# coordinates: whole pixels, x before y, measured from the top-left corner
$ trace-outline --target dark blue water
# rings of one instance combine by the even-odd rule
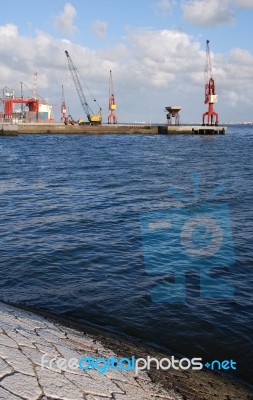
[[[67,136],[62,135],[20,136],[16,138],[0,137],[0,262],[1,268],[0,299],[42,308],[83,322],[90,321],[110,329],[144,339],[189,356],[201,356],[206,360],[227,358],[237,361],[236,377],[241,377],[249,382],[252,358],[253,272],[253,217],[252,213],[253,193],[253,126],[230,127],[226,136],[153,136],[149,135]],[[201,271],[190,267],[185,280],[185,298],[182,302],[154,298],[154,289],[161,285],[166,288],[173,284],[173,274],[162,270],[164,261],[154,252],[160,245],[151,241],[150,250],[154,249],[153,267],[157,265],[157,273],[150,273],[145,254],[147,241],[141,226],[141,219],[167,211],[180,214],[181,204],[168,189],[175,185],[190,199],[194,199],[194,185],[191,173],[201,174],[199,200],[204,199],[222,183],[225,189],[212,200],[212,208],[208,211],[211,217],[215,208],[229,207],[230,217],[227,239],[228,243],[223,249],[223,261],[208,270],[213,277],[223,279],[234,289],[234,295],[226,298],[224,294],[206,299],[201,298]],[[180,248],[172,239],[167,248],[178,257],[180,271]],[[192,216],[199,211],[193,207]],[[231,258],[231,247],[235,255]]]

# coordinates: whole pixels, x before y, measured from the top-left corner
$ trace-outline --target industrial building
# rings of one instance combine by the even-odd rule
[[[52,109],[53,107],[46,102],[35,97],[27,98],[23,96],[17,97],[15,94],[14,90],[11,90],[6,87],[3,90],[3,94],[1,99],[2,105],[2,110],[0,113],[0,119],[2,122],[17,123],[27,122],[36,123],[50,123],[54,121],[53,113]]]

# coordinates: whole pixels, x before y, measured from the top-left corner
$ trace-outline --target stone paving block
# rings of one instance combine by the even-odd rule
[[[4,320],[10,324],[11,324],[16,327],[23,327],[23,329],[28,330],[33,330],[37,327],[40,328],[44,328],[42,327],[46,326],[46,321],[43,322],[43,318],[32,313],[26,312],[22,311],[24,310],[15,309],[15,312],[5,313],[5,317]]]
[[[16,371],[25,374],[34,376],[34,372],[32,363],[28,360],[28,359],[20,350],[16,348],[12,348],[4,346],[0,346],[0,357],[7,361],[10,366]]]
[[[135,372],[133,371],[122,371],[123,374],[127,380],[127,384],[128,382],[129,384],[139,386],[139,385],[136,379]]]
[[[66,339],[66,336],[64,332],[63,332],[54,325],[52,323],[48,323],[48,325],[44,328],[36,328],[36,332],[46,338],[48,338],[47,337],[51,339],[51,337],[55,338]]]
[[[127,383],[136,384],[136,382],[133,376],[127,376],[125,373],[124,375],[124,371],[120,370],[115,370],[109,369],[111,370],[106,371],[104,375],[105,376],[112,380],[117,381],[119,380],[120,381]],[[89,374],[95,378],[95,374],[97,374],[97,371],[87,370],[88,374]]]
[[[36,335],[36,337],[34,341],[33,342],[36,347],[37,347],[38,344],[42,346],[50,346],[48,347],[52,346],[55,347],[55,343],[54,343],[51,341],[46,340],[43,336]],[[62,342],[60,343],[66,343],[66,341]]]
[[[74,342],[74,343],[78,342],[83,343],[84,347],[88,346],[88,348],[96,352],[107,353],[108,351],[108,349],[105,348],[102,343],[97,340],[97,339],[92,337],[92,335],[80,333],[72,333],[74,332],[67,334],[67,336],[69,340]],[[109,350],[109,351],[112,356],[113,354],[113,352]]]
[[[182,395],[177,394],[172,390],[168,390],[167,395],[166,393],[166,397],[162,396],[153,397],[153,400],[184,400],[188,398],[184,397],[180,396]],[[240,400],[242,400],[241,398]]]
[[[123,392],[117,385],[107,378],[105,377],[98,377],[98,375],[96,380],[86,376],[74,375],[68,373],[64,373],[65,376],[76,385],[81,388],[85,393],[90,394],[101,396],[110,397],[112,393],[123,393]]]
[[[72,382],[66,378],[64,374],[59,374],[55,372],[50,370],[50,371],[46,369],[42,370],[38,367],[36,367],[36,371],[40,385],[43,387],[44,394],[49,397],[65,399],[70,400],[84,400],[83,391],[79,388]]]
[[[11,338],[5,334],[1,333],[3,334],[0,334],[0,346],[2,345],[14,348],[18,348],[18,346],[16,342]]]
[[[47,354],[51,357],[61,357],[60,353],[56,350],[55,346],[51,343],[40,343],[34,342],[34,346],[43,354]]]
[[[3,388],[0,387],[0,400],[20,400],[20,399],[19,395],[18,397],[14,395],[8,391]]]
[[[55,400],[55,398],[44,396],[39,400]]]
[[[67,330],[67,335],[68,339],[75,341],[77,341],[81,343],[83,342],[84,345],[94,346],[95,342],[95,340],[87,334],[83,334],[82,332],[77,332],[73,330],[72,330],[69,334]]]
[[[37,321],[46,322],[42,316],[36,314],[29,311],[25,311],[21,309],[17,308],[7,304],[1,303],[1,308],[0,312],[2,312],[6,315],[10,315],[14,318],[16,318],[20,317],[30,321],[32,320]]]
[[[36,329],[37,336],[36,340],[38,343],[45,344],[47,343],[52,344],[58,344],[63,346],[66,345],[66,341],[67,339],[62,337],[62,338],[56,335],[49,331],[38,329],[37,331]]]
[[[7,331],[7,332],[12,330],[16,327],[20,325],[21,326],[18,321],[13,315],[0,313],[1,327],[3,330]]]
[[[44,396],[40,399],[38,400],[56,400],[55,396],[54,398],[52,397]],[[56,399],[59,400],[59,399],[60,398]]]
[[[18,319],[22,325],[24,325],[33,329],[36,328],[43,328],[47,326],[46,321],[43,320],[43,317],[37,316],[35,314],[29,313],[25,316],[23,311],[21,309],[20,312],[16,314],[16,312],[15,311],[15,315]]]
[[[40,365],[38,365],[38,368],[45,369],[56,372],[56,373],[61,374],[63,370],[61,367],[60,369],[56,363],[56,358],[50,359],[51,358],[47,359],[46,358],[44,366]]]
[[[69,326],[65,326],[60,323],[59,322],[58,326],[60,330],[61,330],[68,335],[71,334],[79,336],[83,336],[85,334],[83,333],[84,332],[78,331],[75,329]]]
[[[59,344],[55,344],[55,347],[57,350],[61,355],[61,357],[63,357],[67,359],[73,358],[77,358],[78,360],[83,357],[87,357],[87,353],[86,353],[83,351],[79,351],[75,348],[71,346],[71,348],[68,346],[66,346],[66,343],[68,343],[67,339],[64,346]]]
[[[1,358],[0,359],[0,379],[7,374],[11,373],[13,370],[13,368]]]
[[[15,341],[18,345],[19,346],[25,346],[33,348],[35,348],[35,347],[30,340],[19,332],[13,330],[8,332],[8,337],[9,337]]]
[[[101,351],[105,351],[105,349],[102,344],[89,337],[88,335],[84,336],[82,336],[76,335],[72,333],[73,334],[68,334],[67,336],[70,341],[76,345],[79,345],[84,347],[84,349],[91,350],[96,352]]]
[[[151,394],[154,396],[152,397],[150,392],[146,392],[143,388],[139,386],[133,385],[123,382],[117,382],[118,385],[127,396],[134,399],[144,398],[150,400],[156,395],[155,391]]]
[[[91,395],[87,395],[86,398],[86,400],[111,400],[114,398],[110,397],[104,397]]]
[[[116,394],[114,398],[116,400],[137,400],[135,399],[142,400],[151,400],[151,399],[151,398],[144,395],[143,395],[140,397],[133,397],[128,394]],[[154,400],[154,399],[153,397],[152,400]]]
[[[0,304],[0,318],[1,322],[0,337],[0,400],[110,400],[183,400],[182,396],[173,390],[165,390],[158,384],[152,383],[148,371],[140,371],[135,377],[135,371],[127,371],[111,369],[102,374],[97,370],[68,369],[67,362],[75,357],[78,361],[81,357],[88,356],[95,358],[102,357],[106,359],[113,355],[115,359],[121,358],[109,348],[105,348],[95,336],[83,334],[58,324],[48,321],[42,317],[37,319],[33,314],[21,310],[17,310],[18,319],[15,315],[15,308]],[[249,395],[242,397],[226,395],[219,397],[218,388],[214,396],[223,400],[228,397],[235,400],[250,399]],[[43,354],[46,358],[45,369],[41,366]],[[56,365],[61,360],[65,364],[60,366]],[[52,359],[52,365],[46,364]],[[34,323],[38,327],[34,330]],[[202,395],[198,394],[198,400]],[[227,393],[227,386],[224,393]],[[66,371],[62,370],[66,366]]]
[[[1,381],[1,386],[15,395],[22,397],[28,400],[37,400],[40,395],[42,395],[42,392],[39,386],[36,378],[31,376],[25,375],[17,372],[4,378]]]
[[[27,347],[23,347],[21,350],[24,355],[29,359],[30,359],[33,364],[37,365],[41,365],[43,355],[44,354],[39,351],[40,350],[28,348]],[[47,357],[47,363],[50,359],[50,357]],[[46,361],[45,362],[46,364]]]
[[[30,329],[28,330],[24,329],[24,327],[19,325],[20,326],[16,327],[15,331],[19,334],[23,336],[32,343],[39,338],[36,333],[36,332]]]

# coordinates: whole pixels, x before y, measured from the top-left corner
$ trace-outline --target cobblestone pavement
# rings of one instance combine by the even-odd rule
[[[158,384],[152,382],[147,373],[143,372],[136,377],[133,371],[110,370],[102,375],[99,371],[90,369],[85,371],[79,368],[73,369],[64,365],[59,369],[60,359],[70,360],[74,358],[78,359],[89,356],[95,358],[102,357],[107,358],[111,356],[117,358],[117,354],[104,347],[101,342],[91,335],[82,333],[48,320],[35,314],[0,303],[0,400],[66,400],[107,400],[111,399],[118,400],[183,400],[183,397],[172,390],[165,390]],[[44,354],[44,363],[41,361]]]
[[[0,303],[0,400],[138,400],[253,400],[253,389],[225,376],[205,370],[197,371],[179,371],[172,369],[165,371],[152,368],[148,372],[139,371],[138,375],[131,371],[116,370],[112,368],[102,374],[96,369],[81,370],[77,364],[79,359],[89,356],[94,359],[100,358],[107,359],[113,357],[118,360],[125,357],[147,358],[147,354],[160,360],[169,356],[146,344],[144,345],[113,335],[108,335],[95,328],[73,324],[46,313],[42,316],[11,305]],[[66,363],[75,360],[76,369]]]

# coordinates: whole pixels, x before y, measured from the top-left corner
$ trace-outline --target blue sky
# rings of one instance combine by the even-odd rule
[[[84,115],[69,75],[68,74],[64,50],[67,49],[79,70],[82,79],[88,86],[103,109],[103,120],[107,120],[108,85],[109,71],[112,68],[119,121],[126,122],[142,121],[151,122],[165,122],[164,105],[182,104],[181,122],[200,122],[202,113],[206,108],[203,102],[204,94],[205,41],[209,38],[212,55],[213,70],[219,98],[216,108],[220,115],[221,122],[238,121],[252,121],[253,87],[253,50],[252,40],[253,0],[140,0],[133,2],[122,0],[85,0],[32,2],[23,0],[23,2],[13,1],[1,3],[0,26],[0,90],[6,86],[18,90],[18,83],[22,81],[32,85],[33,73],[37,72],[37,92],[54,104],[55,116],[58,120],[61,98],[61,85],[64,84],[66,100],[71,114],[77,118]]]

